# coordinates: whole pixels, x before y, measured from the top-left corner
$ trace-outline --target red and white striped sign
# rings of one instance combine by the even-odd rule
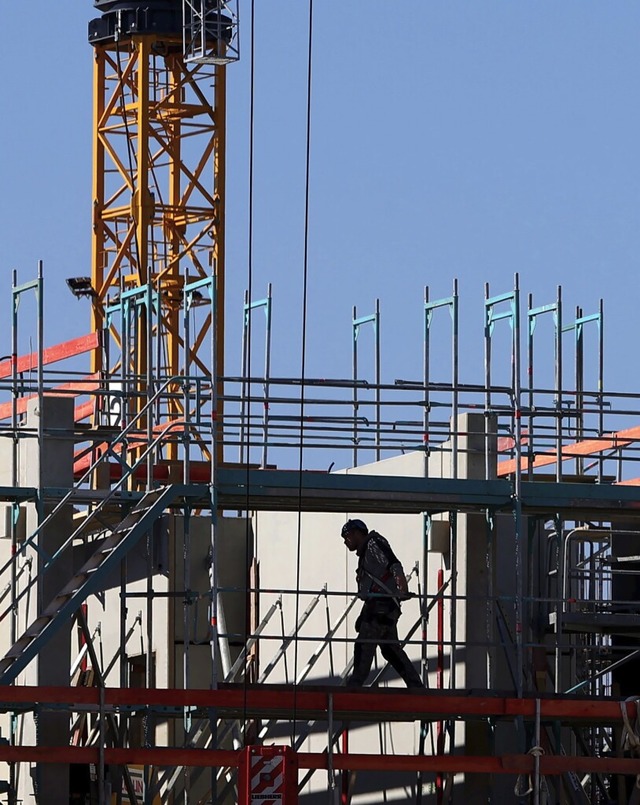
[[[281,805],[283,801],[284,787],[284,755],[276,755],[270,758],[258,756],[251,757],[251,789],[250,802],[265,805]]]

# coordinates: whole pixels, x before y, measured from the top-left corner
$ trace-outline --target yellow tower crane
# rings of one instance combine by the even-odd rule
[[[193,372],[210,377],[214,362],[218,376],[223,373],[224,347],[225,65],[239,58],[237,0],[94,0],[100,15],[89,23],[89,40],[94,49],[92,276],[84,291],[92,298],[92,328],[104,337],[102,352],[95,354],[93,372],[106,371],[108,378],[126,377],[133,392],[128,403],[133,413],[140,410],[150,378],[170,378]],[[167,414],[180,415],[181,401],[176,393],[167,405]],[[179,321],[187,310],[192,321],[187,341]]]

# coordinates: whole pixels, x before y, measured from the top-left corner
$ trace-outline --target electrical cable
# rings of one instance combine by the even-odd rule
[[[243,327],[246,327],[246,377],[251,377],[252,311],[253,263],[254,211],[255,126],[255,0],[251,0],[250,17],[250,44],[249,77],[250,84],[249,135],[248,207],[247,300],[247,308],[243,313]],[[251,432],[251,382],[246,385],[243,377],[242,398],[247,390],[247,427],[245,431],[247,440],[247,449],[245,455],[246,469],[245,538],[245,556],[249,558],[250,541],[249,486]],[[243,717],[245,740],[247,735],[248,687],[248,676],[249,666],[246,664],[243,679]],[[249,624],[249,611],[244,618],[244,642],[246,646],[252,624]],[[240,360],[244,362],[244,354]]]
[[[313,28],[313,0],[309,0],[306,105],[305,198],[302,305],[301,360],[300,385],[300,427],[298,481],[298,516],[297,527],[295,623],[299,620],[300,597],[301,531],[302,479],[304,451],[304,426],[306,362],[308,284],[309,254],[309,227],[310,181],[311,132],[312,86]],[[298,633],[296,632],[294,643],[294,676],[293,707],[291,733],[292,746],[295,740],[297,713],[297,675],[298,653]]]

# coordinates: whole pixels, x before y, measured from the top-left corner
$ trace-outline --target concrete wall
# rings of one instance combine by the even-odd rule
[[[369,527],[385,534],[408,572],[422,554],[422,516],[383,516],[367,517],[365,512],[346,512],[342,514],[304,514],[276,512],[255,514],[256,553],[259,559],[261,587],[274,590],[260,595],[260,612],[264,616],[273,602],[282,595],[282,624],[279,611],[267,627],[267,640],[261,641],[260,666],[264,670],[282,645],[282,636],[290,634],[326,583],[327,595],[323,596],[273,671],[265,681],[269,683],[338,684],[353,654],[354,624],[362,603],[357,602],[330,642],[326,640],[328,629],[336,624],[354,597],[357,557],[347,552],[340,536],[340,530],[347,517],[364,517]],[[349,728],[349,752],[379,751],[380,746],[392,743],[396,753],[416,752],[418,744],[418,729],[410,725],[378,726],[351,724]],[[386,787],[389,803],[397,796],[404,802],[413,781],[409,775],[400,775],[393,785],[373,783],[368,775],[359,775],[358,786],[378,792]],[[303,801],[313,803],[315,796],[327,798],[327,773],[316,772],[304,789]],[[327,744],[326,723],[314,725],[312,731],[299,747],[303,751],[323,751]],[[411,600],[404,605],[399,627],[401,638],[419,618],[418,600]],[[289,742],[290,736],[282,725],[272,724],[266,740]],[[381,686],[404,688],[404,684],[392,670],[383,679]],[[421,655],[418,646],[407,649],[416,666]],[[304,723],[297,724],[297,735],[302,734]],[[415,592],[417,588],[415,576],[410,587]],[[373,673],[381,667],[379,657]]]
[[[68,487],[72,485],[74,408],[72,398],[45,396],[41,402],[36,399],[29,401],[24,426],[19,432],[16,477],[19,486],[42,487]],[[15,593],[24,595],[16,619],[16,633],[19,637],[35,619],[38,612],[54,598],[62,586],[61,580],[72,577],[71,554],[61,556],[47,573],[42,573],[45,556],[52,556],[72,531],[72,510],[70,506],[64,508],[40,533],[38,540],[42,553],[31,552],[17,563],[19,572]],[[69,684],[71,629],[66,625],[55,635],[18,678],[17,684],[49,686]],[[18,796],[25,802],[35,802],[36,792],[46,792],[47,802],[53,805],[66,805],[69,801],[69,771],[67,766],[50,764],[22,764],[19,768],[17,783]],[[65,746],[69,744],[68,715],[44,711],[35,718],[31,713],[18,719],[16,727],[19,743]],[[49,514],[53,506],[47,504],[40,513],[33,502],[21,506],[18,537],[34,531],[41,519]],[[0,560],[3,564],[9,559],[11,548],[11,505],[2,507],[0,523]],[[9,438],[0,440],[0,483],[10,486],[13,479],[13,446]],[[11,616],[7,616],[0,632],[0,648],[4,655],[11,644]],[[1,723],[3,737],[9,737],[10,719],[3,715]],[[8,767],[0,769],[0,779],[9,780]],[[43,432],[42,444],[36,438],[40,427]],[[11,600],[7,597],[2,604],[3,610]],[[36,585],[32,581],[40,575],[40,583]]]
[[[156,522],[148,537],[142,538],[105,580],[101,590],[86,600],[86,620],[110,687],[152,685],[163,688],[183,686],[186,667],[189,687],[209,687],[211,683],[210,614],[211,518],[191,516],[186,533],[182,517],[165,516]],[[18,443],[18,485],[70,488],[73,484],[73,440],[68,437],[73,427],[73,401],[62,398],[45,398],[42,412],[35,401],[30,404],[23,436]],[[219,519],[216,529],[220,587],[236,587],[240,592],[224,591],[219,598],[232,636],[229,658],[234,660],[246,638],[246,613],[247,557],[252,555],[252,541],[245,519]],[[22,634],[40,611],[99,547],[105,532],[90,533],[60,560],[25,597],[18,611],[17,634]],[[69,686],[71,665],[80,650],[81,641],[78,629],[66,624],[18,679],[20,684]],[[35,791],[48,792],[37,801],[53,805],[69,803],[69,767],[43,763],[39,767],[20,764],[18,784],[21,802],[36,802]],[[44,712],[36,720],[30,715],[18,719],[18,743],[70,745],[69,715]],[[172,720],[132,716],[127,725],[133,745],[148,741],[159,746],[182,741],[181,727]],[[50,556],[70,534],[77,523],[72,522],[73,510],[70,506],[41,535],[40,544]],[[6,483],[10,486],[12,446],[8,439],[0,441],[0,462]],[[23,592],[38,574],[35,552],[30,552],[34,563],[21,576],[16,593]],[[31,534],[39,522],[34,504],[24,504],[26,533]],[[3,562],[10,558],[10,528],[0,528],[0,557]],[[126,506],[102,514],[114,525],[126,517]],[[9,617],[0,633],[3,653],[10,647]],[[45,435],[40,452],[36,436],[38,420],[43,415]],[[206,774],[191,787],[194,796],[210,783]],[[3,738],[9,735],[10,719],[5,715],[0,722]],[[9,780],[8,766],[0,769],[0,779]],[[183,777],[172,793],[180,799]],[[90,732],[92,722],[87,722],[81,740]],[[191,601],[185,620],[183,601]],[[145,664],[148,656],[152,658],[148,677]],[[183,572],[187,555],[189,572]]]
[[[244,644],[248,627],[246,587],[251,556],[258,557],[260,590],[258,620],[264,617],[272,604],[282,599],[260,642],[259,666],[263,671],[279,653],[286,635],[297,634],[265,681],[270,683],[339,684],[353,651],[354,624],[361,605],[357,602],[328,642],[328,633],[354,600],[357,557],[345,550],[339,532],[347,518],[358,517],[388,538],[408,574],[418,562],[422,590],[433,603],[438,589],[438,570],[454,574],[457,604],[451,607],[451,585],[444,594],[444,687],[460,689],[510,688],[507,653],[490,649],[487,644],[496,640],[495,611],[485,603],[492,592],[508,600],[513,598],[514,533],[511,518],[499,518],[493,537],[483,514],[438,514],[433,519],[444,524],[445,541],[424,560],[426,519],[421,515],[389,515],[354,511],[339,513],[258,512],[250,524],[242,518],[221,518],[216,525],[221,610],[225,615],[229,647],[228,662],[216,669],[220,680]],[[108,685],[146,684],[145,658],[153,656],[151,685],[209,687],[212,680],[209,619],[212,528],[209,517],[163,517],[106,582],[102,591],[87,601],[89,630],[101,627],[98,644],[106,662]],[[483,415],[466,414],[459,421],[457,472],[453,472],[451,443],[432,453],[427,464],[429,477],[485,478],[488,450],[490,475],[495,462],[495,438]],[[44,450],[41,468],[33,440],[26,440],[20,451],[21,485],[71,485],[72,444],[56,439]],[[419,725],[349,725],[349,752],[417,753],[419,743]],[[353,804],[373,802],[377,791],[386,790],[388,802],[405,802],[415,796],[415,775],[380,776],[372,773],[355,777]],[[65,629],[57,642],[55,661],[33,663],[23,680],[42,684],[69,684],[69,661],[80,647],[76,635]],[[348,474],[420,477],[425,473],[425,454],[417,452],[342,471]],[[495,752],[486,725],[455,723],[454,746],[470,754]],[[455,782],[456,802],[486,802],[492,788],[489,778],[459,776]],[[183,739],[182,728],[159,718],[145,721],[146,739],[159,745]],[[427,632],[428,686],[437,687],[436,604],[431,611]],[[314,725],[307,736],[300,721],[296,726],[302,751],[323,751],[327,742],[326,725]],[[99,534],[75,551],[73,566],[65,567],[55,581],[55,592],[96,547]],[[326,801],[327,774],[317,772],[305,786],[303,802]],[[420,620],[419,600],[406,601],[398,628],[402,639]],[[45,536],[52,550],[70,531],[71,513]],[[54,403],[44,410],[52,427],[68,422],[70,412]],[[191,796],[203,796],[209,785],[208,774],[192,774]],[[265,741],[289,741],[289,727],[271,724]],[[421,666],[420,628],[407,650],[417,668]],[[496,746],[512,747],[512,730],[496,732]],[[36,601],[20,611],[20,629],[34,617]],[[381,680],[381,686],[405,688],[392,670]],[[424,801],[433,801],[433,777],[425,776]],[[300,631],[295,627],[315,599],[318,603]],[[129,729],[140,734],[143,724],[133,718]],[[23,738],[34,725],[25,718],[21,727]],[[513,628],[513,612],[506,611],[506,628]],[[34,526],[34,511],[27,512],[28,529]],[[0,540],[0,551],[7,553],[9,540]],[[419,591],[415,573],[409,589]],[[426,739],[429,753],[435,731]],[[126,635],[126,651],[117,654]],[[62,780],[65,772],[59,768],[53,772]],[[31,785],[29,775],[23,775],[24,786]],[[180,784],[173,791],[181,798]]]
[[[261,587],[282,591],[285,632],[292,630],[316,592],[327,583],[328,597],[314,611],[287,653],[287,665],[281,660],[267,682],[292,682],[300,678],[308,662],[320,648],[327,633],[327,621],[335,624],[354,594],[357,557],[346,550],[340,537],[340,528],[347,518],[358,517],[388,538],[408,574],[418,562],[422,589],[426,591],[428,603],[433,601],[438,589],[438,570],[443,569],[448,579],[453,561],[458,604],[452,610],[449,587],[444,596],[445,649],[444,688],[483,689],[490,686],[490,656],[485,637],[492,634],[492,614],[485,603],[490,586],[488,551],[492,548],[484,515],[460,513],[451,520],[450,540],[442,553],[428,553],[426,567],[423,561],[426,522],[423,515],[370,515],[363,510],[340,513],[259,513],[255,515],[256,553],[260,563]],[[458,422],[457,478],[486,478],[487,452],[492,473],[495,466],[495,433],[486,431],[485,415],[463,415]],[[419,724],[351,725],[348,751],[415,753],[419,745]],[[326,645],[305,682],[309,684],[339,684],[341,673],[352,656],[355,618],[360,610],[358,603],[334,637],[331,651]],[[386,790],[388,802],[405,802],[415,796],[415,775],[361,774],[355,778],[353,803],[373,802],[377,791]],[[343,471],[348,474],[423,477],[425,473],[425,454],[414,452]],[[469,753],[488,754],[489,733],[485,724],[456,724],[454,744]],[[485,803],[489,794],[489,778],[476,777],[465,780],[461,776],[455,780],[460,803]],[[437,687],[437,604],[431,611],[427,632],[428,686]],[[453,478],[451,443],[429,456],[428,476]],[[414,599],[404,604],[398,631],[402,639],[420,619],[419,601]],[[327,782],[325,774],[316,773],[305,788],[303,801],[313,803],[326,798]],[[277,650],[282,627],[275,621],[269,630],[274,644],[262,644],[260,660],[262,669]],[[322,751],[326,746],[326,725],[318,725],[301,747],[306,751]],[[433,801],[433,776],[425,776],[422,801]],[[383,687],[405,687],[392,670],[382,680]],[[407,649],[416,667],[420,669],[421,645],[415,644]],[[261,594],[261,610],[264,614],[278,593]],[[449,524],[449,512],[433,518]],[[414,574],[409,588],[417,593],[417,580]],[[427,740],[427,753],[435,736],[435,728]],[[412,638],[419,644],[420,628]]]
[[[151,583],[149,583],[149,564],[147,544],[145,538],[128,554],[123,571],[126,575],[126,608],[121,608],[121,569],[114,571],[101,593],[88,600],[88,620],[91,631],[100,623],[101,631],[100,642],[107,666],[112,665],[106,680],[110,686],[144,686],[145,661],[151,644],[153,677],[151,685],[161,688],[183,687],[186,676],[189,688],[209,688],[212,682],[209,622],[210,618],[211,522],[209,517],[190,517],[186,526],[183,517],[165,515],[156,525],[151,536]],[[246,520],[220,518],[216,527],[220,588],[239,588],[242,592],[224,591],[221,595],[228,631],[233,633],[230,650],[232,662],[238,654],[240,642],[244,643],[246,628],[245,597],[247,557],[251,551],[251,540],[246,541]],[[181,720],[156,717],[151,719],[132,718],[129,725],[130,739],[136,744],[143,729],[147,730],[143,737],[153,745],[181,745],[186,735]],[[210,789],[210,775],[193,769],[189,783],[191,797],[197,802]],[[181,774],[170,792],[175,801],[182,801],[184,778]],[[210,734],[207,727],[198,745],[206,746]],[[118,657],[118,649],[127,635],[126,653]],[[224,673],[221,663],[217,667],[218,680],[222,681]],[[149,588],[154,592],[151,604],[147,605]]]

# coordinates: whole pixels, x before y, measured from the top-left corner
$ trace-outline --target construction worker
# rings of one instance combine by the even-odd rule
[[[364,604],[355,624],[358,635],[355,643],[353,672],[347,681],[348,687],[361,687],[367,679],[378,645],[383,656],[399,674],[409,688],[423,688],[421,679],[399,642],[396,623],[401,613],[401,601],[408,597],[408,587],[402,566],[385,537],[374,531],[369,531],[362,520],[350,519],[342,527],[341,535],[348,550],[356,552],[359,558],[356,576],[358,587],[358,597],[363,600]]]

